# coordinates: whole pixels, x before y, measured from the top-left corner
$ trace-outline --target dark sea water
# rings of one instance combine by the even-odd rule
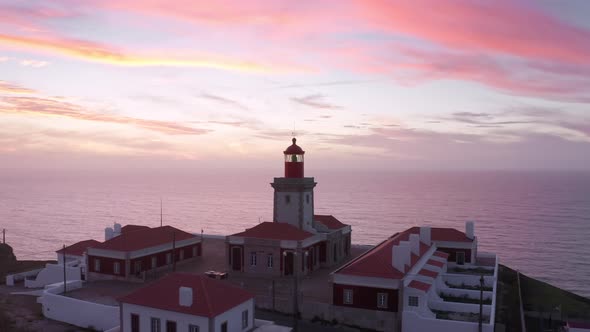
[[[332,214],[353,227],[353,243],[375,244],[394,233],[415,225],[429,225],[464,229],[465,220],[475,221],[475,232],[479,239],[480,250],[498,253],[501,262],[524,273],[590,298],[590,173],[528,172],[332,172],[310,170],[307,175],[314,175],[317,181],[315,206],[317,214]],[[253,226],[261,220],[272,220],[272,189],[269,184],[274,176],[280,176],[280,171],[196,171],[167,171],[51,172],[0,171],[0,228],[7,228],[7,242],[14,247],[18,259],[42,259],[55,257],[55,252],[60,246],[89,238],[104,240],[104,228],[115,222],[158,226],[160,221],[160,196],[164,202],[163,222],[190,231],[211,234],[231,234]]]

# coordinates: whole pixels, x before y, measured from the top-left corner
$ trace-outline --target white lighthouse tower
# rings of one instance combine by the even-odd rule
[[[273,220],[275,222],[289,223],[303,230],[314,233],[317,232],[313,226],[314,206],[314,188],[316,184],[313,177],[304,177],[304,150],[296,144],[296,138],[292,138],[292,144],[283,152],[285,160],[284,167],[285,171],[283,177],[274,178],[274,182],[270,184],[274,189],[274,197]]]

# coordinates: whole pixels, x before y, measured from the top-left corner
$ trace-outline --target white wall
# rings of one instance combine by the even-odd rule
[[[34,269],[36,270],[31,270],[29,271],[12,274],[6,276],[6,285],[9,286],[14,286],[14,283],[26,279],[26,277],[36,276],[42,269]]]
[[[303,207],[303,226],[305,230],[312,232],[314,231],[313,224],[313,193],[311,190],[302,192],[297,191],[289,192],[275,192],[276,206],[276,221],[281,222],[285,222],[293,225],[299,228],[299,211],[300,201],[302,201]],[[285,197],[290,195],[290,202],[286,203]],[[310,201],[308,204],[306,200],[306,195],[310,195]]]
[[[39,272],[34,280],[26,279],[25,282],[25,287],[30,288],[34,288],[43,287],[47,285],[59,282],[63,282],[64,276],[64,269],[63,265],[51,264],[46,264],[46,267]],[[81,271],[80,267],[72,267],[66,266],[66,280],[81,280]]]
[[[92,327],[99,330],[107,330],[119,325],[119,306],[109,306],[80,300],[60,295],[63,291],[63,283],[55,284],[49,285],[42,296],[37,301],[42,304],[42,310],[45,317],[85,328]],[[81,281],[71,281],[67,283],[67,289],[71,290],[83,287]]]
[[[170,311],[124,303],[122,303],[122,319],[121,332],[127,332],[131,331],[131,314],[138,314],[140,321],[140,331],[151,332],[151,317],[160,319],[161,332],[166,330],[166,321],[168,320],[177,322],[177,331],[188,331],[188,326],[192,324],[200,327],[200,331],[205,332],[209,332],[209,318]]]
[[[217,332],[221,332],[221,325],[224,321],[228,321],[228,331],[233,332],[250,331],[254,326],[254,301],[255,300],[251,299],[231,309],[220,315],[216,316],[213,320],[214,327],[213,331]],[[242,313],[244,310],[248,310],[248,325],[246,328],[242,328]]]
[[[403,313],[402,324],[402,332],[474,332],[478,332],[478,323],[474,322],[468,322],[448,320],[427,318],[422,317],[415,312],[410,311],[406,311]],[[483,324],[482,329],[483,332],[494,332],[494,324]]]

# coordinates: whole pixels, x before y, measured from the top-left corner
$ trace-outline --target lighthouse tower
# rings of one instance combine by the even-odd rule
[[[304,177],[304,150],[296,144],[296,138],[292,138],[292,144],[284,152],[284,177],[274,178],[274,182],[270,184],[274,189],[274,197],[273,220],[275,222],[289,223],[303,230],[315,233],[313,222],[314,210],[314,194],[313,190],[316,185],[313,177]]]

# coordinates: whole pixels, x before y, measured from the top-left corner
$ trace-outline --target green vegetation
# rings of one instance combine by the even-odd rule
[[[444,301],[451,302],[467,303],[472,304],[479,304],[481,299],[477,298],[478,299],[471,298],[466,295],[460,296],[456,296],[448,294],[442,292],[441,291],[440,296]],[[486,304],[488,305],[492,303],[492,299],[484,299],[482,304]]]
[[[573,318],[590,319],[590,299],[572,293],[538,280],[534,279],[520,273],[524,312],[531,311],[547,314],[552,311],[557,311],[556,308],[560,308],[560,312],[558,316]]]
[[[479,314],[475,313],[460,313],[447,311],[435,310],[431,310],[436,314],[436,318],[438,319],[453,320],[457,321],[478,322],[479,320]],[[489,320],[489,316],[483,315],[483,322],[488,324]]]
[[[475,286],[469,285],[465,285],[467,284],[463,283],[460,285],[455,285],[448,283],[450,282],[445,282],[448,287],[451,288],[459,289],[474,290],[480,290],[481,288],[479,285]],[[485,286],[483,288],[484,291],[493,291],[493,287]]]
[[[520,305],[517,281],[517,275],[515,271],[503,265],[499,264],[498,269],[498,279],[496,295],[496,312],[495,316],[496,330],[499,331],[505,331],[521,332],[520,311]]]

